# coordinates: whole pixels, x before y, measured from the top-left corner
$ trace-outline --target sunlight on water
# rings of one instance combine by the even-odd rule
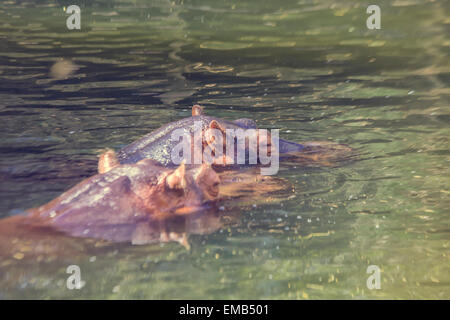
[[[49,235],[37,252],[31,234],[28,243],[17,238],[12,252],[0,244],[0,298],[70,298],[303,299],[450,298],[449,141],[450,48],[448,6],[445,1],[379,1],[383,19],[380,31],[366,29],[368,1],[190,1],[143,0],[81,1],[81,30],[68,30],[66,25],[68,1],[8,1],[0,3],[0,116],[2,120],[0,148],[0,217],[12,216],[49,201],[97,170],[97,155],[107,147],[116,150],[168,122],[190,115],[190,107],[197,103],[205,106],[206,114],[232,119],[253,118],[261,128],[280,128],[280,137],[294,141],[331,141],[348,144],[359,151],[359,158],[329,167],[306,166],[282,162],[278,176],[292,183],[290,191],[268,201],[254,200],[223,204],[224,216],[196,220],[189,251],[177,243],[135,246]],[[66,289],[66,267],[79,264],[85,285],[80,291]],[[369,290],[366,285],[368,265],[378,265],[381,270],[381,290]],[[55,246],[53,254],[46,254],[46,246]]]

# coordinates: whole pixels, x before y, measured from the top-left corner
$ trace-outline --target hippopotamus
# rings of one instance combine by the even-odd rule
[[[101,155],[98,164],[98,174],[84,180],[52,201],[42,206],[28,210],[26,216],[17,216],[0,220],[0,230],[14,226],[27,226],[23,230],[43,230],[55,232],[70,236],[136,244],[175,241],[187,246],[185,237],[165,231],[165,228],[157,227],[178,216],[188,216],[207,210],[214,210],[217,201],[231,199],[232,203],[248,197],[254,203],[261,199],[271,201],[277,193],[292,189],[289,182],[283,179],[263,176],[251,168],[244,170],[234,167],[232,172],[217,170],[216,163],[204,163],[188,166],[183,159],[180,165],[173,162],[169,152],[179,142],[171,138],[173,133],[177,128],[189,133],[194,131],[196,123],[201,125],[202,148],[209,148],[214,141],[204,133],[211,128],[223,132],[227,129],[256,129],[255,121],[248,119],[230,121],[203,115],[201,106],[195,105],[192,110],[192,116],[166,125],[118,151],[108,150]],[[346,152],[346,148],[336,144],[316,143],[308,143],[300,144],[281,139],[275,139],[270,135],[263,136],[256,130],[257,140],[266,144],[268,153],[272,153],[271,146],[278,145],[279,154],[303,163],[320,162],[326,165],[330,157],[337,150]],[[248,142],[245,146],[247,152],[251,151],[252,146]]]
[[[154,160],[167,167],[172,167],[177,165],[173,160],[171,151],[179,144],[179,139],[173,139],[173,132],[177,130],[182,130],[188,134],[193,136],[196,129],[195,125],[200,123],[200,129],[202,133],[201,142],[203,150],[210,147],[210,142],[205,135],[208,129],[217,129],[225,135],[226,130],[231,129],[238,130],[256,129],[258,145],[252,148],[258,148],[261,141],[267,145],[269,155],[275,151],[272,147],[276,146],[277,155],[280,159],[297,161],[303,163],[308,162],[315,162],[324,165],[331,165],[332,159],[336,159],[349,152],[351,148],[341,144],[326,142],[312,142],[298,143],[282,139],[277,137],[275,145],[269,132],[264,138],[263,142],[261,137],[255,121],[247,118],[239,119],[232,121],[227,120],[216,117],[204,115],[203,108],[197,104],[192,107],[192,116],[169,123],[142,137],[136,141],[124,147],[117,152],[109,150],[101,155],[98,166],[99,172],[105,172],[111,168],[118,165],[123,164],[135,163],[145,158],[149,158]],[[236,168],[228,163],[237,164],[236,158],[237,152],[234,152],[234,158],[231,162],[225,160],[221,163],[221,167]],[[248,141],[245,146],[246,162],[252,147]],[[224,138],[223,147],[225,147],[227,143]],[[217,170],[217,162],[212,162]],[[258,150],[254,153],[259,155]],[[236,137],[235,140],[234,146],[236,146]]]
[[[121,164],[93,176],[82,181],[50,202],[39,207],[27,210],[25,215],[18,215],[0,220],[0,235],[7,238],[12,234],[17,242],[7,244],[9,239],[0,240],[0,255],[10,252],[17,253],[13,249],[27,243],[27,248],[33,243],[46,243],[35,251],[40,252],[43,247],[63,255],[65,248],[72,252],[72,248],[62,236],[78,237],[139,245],[160,242],[178,242],[188,249],[187,235],[191,233],[201,233],[212,230],[211,223],[209,228],[196,228],[202,219],[211,219],[216,222],[225,211],[216,209],[219,200],[228,207],[237,203],[244,203],[250,199],[252,203],[278,201],[282,191],[288,191],[292,189],[287,181],[279,178],[262,176],[251,170],[236,172],[232,175],[216,172],[208,163],[189,168],[183,163],[176,168],[168,168],[151,159],[143,159],[134,164]],[[52,244],[51,238],[58,239],[61,245]],[[261,188],[254,188],[255,184],[261,185]],[[218,227],[218,223],[213,224]]]
[[[52,201],[37,208],[28,210],[28,214],[22,222],[35,226],[46,226],[74,237],[94,238],[117,242],[130,242],[134,244],[144,244],[147,237],[145,232],[149,223],[178,215],[187,215],[200,211],[209,206],[213,205],[218,196],[220,179],[214,170],[207,164],[188,170],[183,163],[176,169],[167,168],[152,159],[144,159],[134,164],[119,165],[105,173],[98,174],[84,180]],[[2,223],[15,217],[3,219]]]
[[[108,168],[115,165],[133,163],[145,158],[150,158],[157,161],[165,166],[171,167],[176,165],[171,156],[171,151],[180,141],[171,137],[175,130],[183,130],[189,134],[194,135],[195,125],[199,124],[203,135],[207,129],[219,129],[225,136],[225,131],[229,129],[243,129],[241,130],[253,129],[257,130],[256,122],[250,119],[245,118],[231,121],[211,116],[204,115],[202,106],[196,105],[192,106],[192,116],[167,124],[119,150],[114,157],[111,153],[101,157],[99,169]],[[283,154],[290,152],[300,151],[304,149],[304,145],[284,140],[279,138],[279,152]],[[203,136],[202,146],[207,148],[208,142]],[[265,142],[270,146],[272,142],[269,135]],[[252,147],[247,144],[246,146],[247,150]]]

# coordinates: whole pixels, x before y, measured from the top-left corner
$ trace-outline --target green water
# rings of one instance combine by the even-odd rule
[[[307,299],[450,298],[449,141],[450,48],[448,2],[410,0],[376,1],[381,8],[381,30],[368,30],[366,25],[368,1],[124,1],[81,1],[81,30],[67,31],[64,7],[74,3],[67,1],[9,1],[0,2],[0,210],[0,216],[6,217],[45,203],[95,172],[98,152],[107,147],[118,149],[163,124],[189,115],[191,104],[203,104],[207,114],[233,119],[244,117],[256,119],[260,127],[280,129],[280,137],[295,141],[325,140],[348,144],[360,152],[360,159],[334,167],[303,167],[282,163],[278,177],[290,180],[294,189],[278,202],[225,206],[224,211],[235,218],[206,234],[190,235],[191,251],[177,244],[138,246],[122,244],[46,260],[28,258],[27,254],[0,259],[0,298],[67,298],[226,299],[230,298]],[[52,65],[62,57],[78,67],[67,79],[55,80],[48,74]],[[79,265],[85,285],[80,291],[66,289],[66,267],[71,264]],[[366,285],[368,265],[377,265],[381,270],[381,290],[369,290]],[[83,239],[65,239],[73,245],[82,245]]]

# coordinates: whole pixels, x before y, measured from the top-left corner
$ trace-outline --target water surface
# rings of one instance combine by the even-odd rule
[[[14,216],[31,207],[43,204],[95,172],[98,153],[107,147],[118,149],[163,124],[190,115],[190,106],[196,103],[205,106],[206,113],[230,119],[246,117],[255,119],[260,127],[280,129],[280,137],[296,141],[322,140],[348,144],[361,152],[360,159],[333,167],[305,167],[282,163],[278,177],[290,180],[294,188],[280,200],[266,203],[248,203],[237,206],[225,205],[226,214],[235,217],[209,233],[190,236],[191,251],[177,244],[140,246],[122,245],[100,246],[75,255],[30,258],[25,247],[21,255],[2,258],[0,265],[0,298],[68,298],[227,299],[232,298],[307,299],[450,298],[449,149],[449,73],[449,4],[443,1],[398,0],[381,2],[382,30],[367,30],[366,25],[368,1],[145,1],[141,0],[81,1],[81,30],[67,30],[64,8],[70,1],[7,1],[0,2],[0,135],[0,217]],[[66,289],[66,267],[71,264],[79,264],[85,285],[80,291]],[[369,290],[366,285],[368,265],[381,267],[381,290]],[[75,70],[61,79],[50,71],[53,64],[63,59],[72,63]],[[61,239],[77,247],[81,239]]]

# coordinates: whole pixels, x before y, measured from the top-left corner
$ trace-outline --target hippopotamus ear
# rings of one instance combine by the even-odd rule
[[[199,105],[194,105],[192,108],[192,116],[198,116],[203,115],[203,107],[202,107]]]
[[[111,169],[120,165],[119,161],[117,159],[116,154],[114,150],[108,149],[108,150],[101,154],[99,159],[98,166],[98,171],[100,174],[105,173],[111,170]]]
[[[216,120],[212,120],[209,124],[209,128],[214,129],[219,129],[224,135],[226,131],[225,132],[225,127]]]
[[[168,187],[172,189],[184,189],[186,186],[186,181],[185,176],[186,172],[185,167],[185,160],[183,160],[183,161],[178,168],[167,176],[165,180]]]
[[[256,129],[257,127],[256,123],[254,120],[246,118],[243,118],[239,119],[232,121],[239,126],[250,129]]]

